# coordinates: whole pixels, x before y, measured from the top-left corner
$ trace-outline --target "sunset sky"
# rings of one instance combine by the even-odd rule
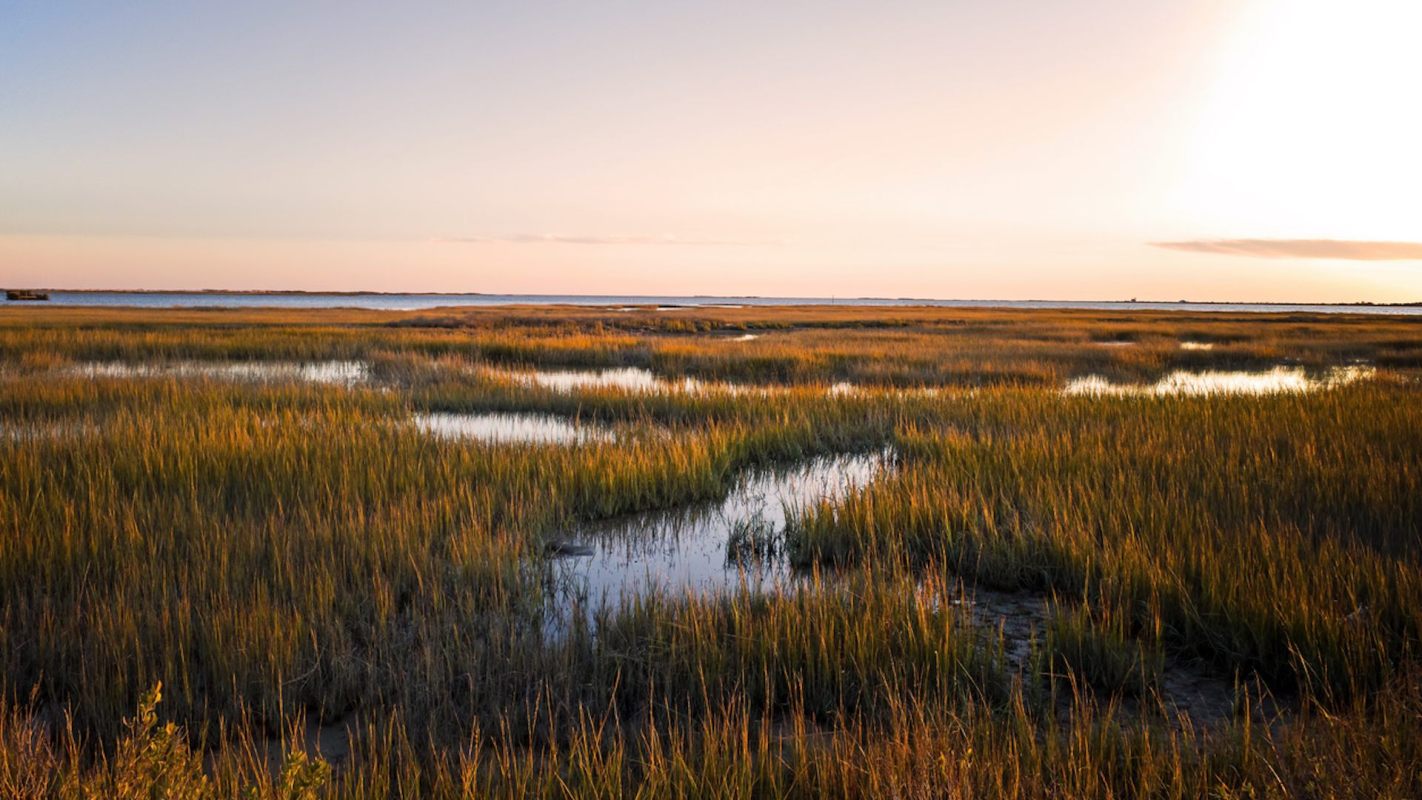
[[[815,2],[91,2],[0,0],[0,285],[63,288],[198,288],[1001,298],[1422,302],[1422,3],[1415,0],[1070,0]]]

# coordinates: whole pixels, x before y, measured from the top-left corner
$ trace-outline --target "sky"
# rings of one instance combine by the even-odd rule
[[[0,0],[0,285],[58,288],[269,289],[550,293],[1377,302],[1422,301],[1422,106],[1415,99],[1422,68],[1422,4],[1412,0],[882,0],[871,2],[337,2],[91,2]]]

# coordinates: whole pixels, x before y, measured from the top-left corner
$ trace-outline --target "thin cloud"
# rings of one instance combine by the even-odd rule
[[[1414,242],[1317,239],[1223,239],[1168,242],[1151,242],[1151,246],[1178,251],[1247,256],[1263,258],[1299,258],[1371,261],[1406,260],[1422,260],[1422,243]]]
[[[685,239],[670,235],[574,235],[552,234],[510,234],[504,235],[455,237],[445,238],[438,241],[457,243],[550,244],[587,245],[681,245],[704,246],[753,246],[778,245],[784,243],[778,241],[718,239]]]

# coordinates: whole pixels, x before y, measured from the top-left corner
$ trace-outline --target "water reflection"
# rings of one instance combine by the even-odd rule
[[[679,384],[663,380],[647,369],[634,367],[590,370],[534,370],[512,374],[518,381],[563,392],[568,392],[583,388],[617,388],[632,391],[652,391],[673,388]],[[688,377],[686,385],[691,385],[696,382]]]
[[[937,393],[933,388],[897,389],[862,385],[846,381],[838,381],[827,386],[811,384],[752,384],[702,380],[694,377],[664,378],[644,368],[632,367],[582,370],[548,369],[515,370],[485,367],[480,371],[493,378],[511,381],[526,386],[548,388],[565,394],[588,388],[611,388],[640,393],[727,394],[737,396],[761,396],[818,389],[830,396],[852,396],[874,391],[890,391],[901,394],[922,392]]]
[[[1070,380],[1063,392],[1069,395],[1154,395],[1158,396],[1183,395],[1239,394],[1258,395],[1286,392],[1301,392],[1341,385],[1372,376],[1376,370],[1370,367],[1337,367],[1321,376],[1311,376],[1301,368],[1277,367],[1267,371],[1174,371],[1153,384],[1116,384],[1101,376],[1087,376]]]
[[[612,388],[632,392],[683,392],[689,394],[770,395],[815,388],[814,384],[796,385],[772,384],[731,384],[719,381],[703,381],[699,378],[664,378],[640,366],[599,369],[485,369],[486,374],[530,387],[540,387],[559,392],[573,392],[589,388]],[[839,381],[821,388],[828,396],[846,396],[862,394],[872,388],[846,381]],[[898,392],[931,391],[935,389],[893,389]]]
[[[97,426],[87,421],[60,421],[58,422],[35,422],[18,424],[10,423],[0,423],[0,440],[19,443],[34,443],[48,441],[55,441],[69,438],[96,435],[99,430]]]
[[[787,389],[779,386],[759,386],[705,381],[690,377],[671,379],[661,377],[644,368],[625,367],[587,370],[540,369],[532,370],[486,370],[490,375],[524,385],[546,388],[565,393],[588,388],[611,388],[640,393],[705,393],[720,392],[732,394],[766,394]]]
[[[616,437],[612,430],[598,426],[579,424],[551,415],[524,413],[456,413],[437,412],[415,414],[412,421],[422,431],[440,438],[451,439],[465,439],[491,443],[524,443],[574,445],[586,443],[614,441]]]
[[[787,515],[825,499],[833,499],[870,482],[888,466],[892,456],[883,454],[820,457],[791,468],[748,472],[723,501],[631,515],[584,526],[556,540],[549,550],[555,554],[554,571],[562,590],[565,609],[577,597],[585,608],[615,603],[658,589],[676,596],[683,593],[716,594],[746,587],[773,585],[790,577],[783,550]]]
[[[143,363],[117,362],[89,362],[76,365],[68,370],[69,374],[98,378],[152,378],[156,377],[205,378],[252,382],[289,381],[344,385],[352,385],[368,380],[369,366],[361,361],[329,360],[316,362],[287,362],[283,361],[251,362],[213,362],[191,361]]]

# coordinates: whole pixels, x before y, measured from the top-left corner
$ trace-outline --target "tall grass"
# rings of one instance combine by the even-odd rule
[[[1283,688],[1311,687],[1344,694],[1372,691],[1416,658],[1422,637],[1422,595],[1415,522],[1422,515],[1421,416],[1410,386],[1362,385],[1313,395],[1258,398],[1097,399],[1065,401],[1028,394],[978,395],[957,429],[905,431],[908,468],[838,503],[821,505],[800,521],[790,547],[800,563],[832,564],[876,560],[941,567],[998,588],[1049,591],[1112,604],[1148,627],[1159,617],[1176,648],[1213,660],[1226,674],[1241,669],[1259,672]]]
[[[1140,696],[1158,688],[1164,668],[1164,657],[1156,631],[1145,631],[1143,636],[1138,636],[1130,617],[1111,608],[1084,604],[1076,607],[1056,606],[1046,627],[1043,659],[1048,678],[1069,683],[1078,679],[1103,692]]]
[[[537,309],[421,312],[97,312],[23,310],[0,321],[0,797],[769,796],[1416,796],[1421,755],[1422,574],[1415,523],[1422,515],[1422,413],[1412,372],[1414,321],[1365,318],[898,309],[733,309],[659,313]],[[597,611],[550,636],[550,621],[565,613],[544,544],[575,522],[718,497],[748,466],[888,445],[898,464],[870,485],[800,512],[787,533],[787,555],[806,575],[780,591],[706,597],[657,592]],[[1314,393],[1259,397],[1062,397],[1062,382],[1087,372],[1146,381],[1175,368],[1329,367],[1361,357],[1384,367],[1376,379]],[[663,433],[572,447],[486,444],[430,438],[407,422],[417,411],[535,411],[646,427]],[[353,387],[175,377],[82,378],[67,369],[82,360],[332,359],[367,360],[373,380]],[[1121,701],[1160,682],[1166,658],[1201,661],[1232,686],[1265,686],[1282,698],[1284,717],[1260,720],[1245,696],[1238,717],[1206,730]],[[1066,707],[1008,661],[1000,628],[975,625],[948,588],[962,581],[1062,600],[1039,643],[1046,668],[1078,689]],[[552,391],[479,369],[485,366],[641,366],[657,373],[773,388],[690,392]],[[349,753],[316,751],[331,739],[349,739]],[[856,393],[827,393],[841,379],[859,383]],[[1181,350],[1180,340],[1214,342],[1213,350]]]

